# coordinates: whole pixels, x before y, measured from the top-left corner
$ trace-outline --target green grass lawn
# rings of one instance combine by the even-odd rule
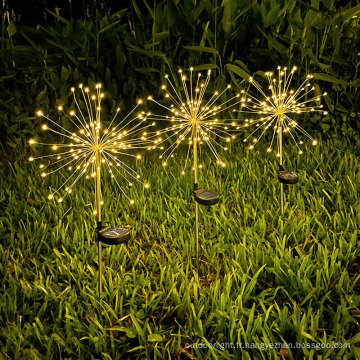
[[[194,205],[192,201],[192,178],[179,175],[186,153],[185,149],[163,169],[157,153],[147,153],[138,171],[152,184],[150,190],[135,186],[128,190],[137,203],[132,207],[119,193],[115,185],[106,179],[104,220],[112,225],[131,225],[133,238],[127,246],[104,247],[103,256],[104,299],[99,303],[97,291],[97,245],[95,241],[95,219],[93,215],[93,186],[85,180],[77,185],[76,191],[60,204],[46,200],[49,188],[61,183],[61,174],[42,179],[35,164],[26,161],[28,153],[11,164],[2,164],[0,194],[0,263],[1,275],[0,321],[1,359],[278,359],[282,356],[289,359],[360,359],[360,270],[359,234],[360,214],[359,173],[359,148],[344,141],[321,141],[317,148],[309,145],[303,155],[296,155],[289,145],[285,163],[289,169],[297,169],[300,179],[298,184],[285,190],[287,202],[284,217],[280,218],[279,201],[280,187],[275,174],[277,167],[274,156],[267,156],[265,142],[252,152],[245,150],[240,140],[232,145],[227,155],[228,165],[223,170],[205,158],[204,167],[200,173],[200,185],[217,190],[221,196],[220,204],[200,211],[200,268],[196,269],[194,255]],[[229,348],[229,344],[297,343],[309,349],[247,349]],[[227,343],[224,350],[218,346],[204,348],[204,344]],[[346,348],[334,349],[336,343],[347,343]],[[322,343],[331,348],[316,349]]]

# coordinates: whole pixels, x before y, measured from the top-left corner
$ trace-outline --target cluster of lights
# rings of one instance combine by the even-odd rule
[[[311,140],[313,145],[317,145],[317,141],[300,126],[292,117],[302,113],[319,111],[326,115],[328,112],[323,110],[323,105],[320,104],[321,97],[327,95],[326,93],[313,97],[309,95],[316,88],[311,83],[312,75],[308,75],[298,89],[294,90],[290,88],[290,84],[297,69],[295,66],[289,71],[286,67],[282,68],[279,65],[277,77],[273,72],[266,72],[265,74],[268,80],[268,86],[269,94],[266,94],[256,81],[251,76],[248,81],[257,89],[261,96],[259,99],[251,94],[245,94],[244,90],[241,91],[240,110],[233,111],[255,114],[255,118],[249,118],[245,119],[244,127],[255,126],[255,129],[243,141],[248,142],[250,137],[252,140],[249,148],[251,151],[264,135],[268,129],[273,129],[273,133],[270,144],[266,151],[272,152],[275,138],[277,134],[277,156],[280,157],[280,150],[279,137],[280,131],[286,135],[287,132],[297,147],[299,154],[303,153],[300,147],[303,143],[299,138],[298,133],[303,134]]]
[[[206,144],[220,166],[226,167],[217,151],[218,147],[227,150],[219,141],[230,142],[234,137],[228,132],[244,127],[255,126],[254,130],[244,139],[245,143],[252,137],[249,149],[253,149],[269,128],[273,129],[271,142],[266,151],[271,153],[276,136],[277,144],[277,157],[281,154],[279,140],[283,133],[288,133],[296,145],[300,154],[303,142],[299,139],[298,132],[311,139],[313,146],[318,143],[292,118],[294,114],[319,111],[327,115],[319,101],[326,93],[313,97],[309,95],[315,88],[309,83],[313,77],[309,74],[297,90],[290,89],[290,84],[297,67],[290,69],[278,67],[277,77],[271,72],[265,73],[269,83],[267,94],[251,76],[248,81],[260,92],[261,98],[246,94],[244,90],[219,104],[220,100],[231,89],[230,85],[220,92],[216,91],[207,96],[207,92],[211,77],[211,70],[203,78],[201,73],[194,74],[194,69],[190,67],[190,72],[187,77],[180,69],[179,73],[182,86],[176,87],[166,74],[166,84],[161,86],[165,96],[165,102],[159,102],[149,95],[148,100],[155,103],[164,110],[164,114],[156,114],[141,112],[135,115],[136,109],[143,103],[140,99],[130,113],[118,122],[119,107],[107,127],[103,127],[101,116],[101,102],[104,96],[101,90],[101,84],[97,84],[93,95],[88,87],[79,86],[82,102],[77,99],[75,88],[71,88],[75,105],[75,108],[66,113],[61,105],[57,109],[75,126],[75,131],[71,132],[44,114],[40,109],[36,114],[47,121],[40,127],[44,131],[50,131],[62,136],[66,141],[54,144],[44,143],[30,139],[29,143],[49,146],[54,153],[39,157],[30,157],[29,161],[44,160],[39,166],[42,178],[61,169],[66,169],[71,173],[61,186],[49,195],[48,199],[54,199],[61,189],[65,190],[65,195],[57,199],[60,203],[67,194],[71,194],[74,186],[82,176],[96,179],[100,166],[107,170],[123,194],[134,204],[134,200],[130,199],[121,187],[115,176],[121,175],[131,188],[133,179],[143,184],[147,190],[150,185],[146,182],[142,182],[139,175],[124,161],[124,157],[130,156],[140,160],[143,156],[132,152],[142,149],[152,150],[159,147],[162,151],[160,158],[164,167],[168,165],[169,158],[174,157],[175,150],[184,142],[188,144],[187,155],[182,173],[184,176],[191,148],[197,149],[197,145]],[[219,114],[232,108],[238,104],[240,109],[233,112],[251,113],[257,116],[246,119],[244,125],[240,127],[233,119],[218,118]],[[147,132],[143,131],[155,125],[155,121],[164,121],[170,125],[160,130]],[[166,139],[174,139],[170,146],[163,145]],[[202,168],[201,164],[194,163],[194,167]],[[96,199],[101,199],[101,194],[96,193]],[[46,170],[51,165],[55,165],[54,169]],[[95,186],[97,192],[101,191]]]
[[[211,76],[211,70],[208,70],[207,75],[204,79],[201,73],[194,74],[194,70],[191,66],[188,78],[180,68],[179,72],[182,88],[178,89],[171,81],[168,75],[165,75],[166,83],[161,86],[166,100],[170,101],[170,105],[165,105],[156,100],[150,95],[147,100],[155,103],[165,110],[165,114],[150,114],[148,119],[158,121],[165,121],[171,125],[163,129],[150,134],[150,137],[154,139],[154,144],[163,151],[160,158],[164,167],[168,165],[169,158],[174,157],[175,150],[184,142],[188,144],[188,150],[182,174],[184,175],[191,148],[195,142],[200,145],[207,144],[219,165],[225,168],[225,163],[220,157],[217,150],[219,147],[226,151],[228,148],[220,144],[219,139],[229,143],[234,137],[229,134],[230,128],[236,126],[234,122],[227,124],[228,119],[218,119],[218,114],[240,103],[240,93],[219,104],[216,104],[231,87],[229,84],[222,92],[215,91],[205,100]],[[161,146],[166,139],[174,139],[173,143],[167,147]]]
[[[111,176],[121,191],[132,205],[135,201],[129,198],[116,178],[119,174],[131,187],[133,179],[143,184],[145,188],[149,189],[149,183],[141,181],[139,174],[125,162],[126,157],[133,157],[137,160],[141,160],[141,155],[134,153],[141,149],[146,148],[153,143],[144,136],[144,129],[156,125],[148,123],[148,114],[141,112],[135,115],[136,109],[142,104],[142,100],[138,100],[137,105],[125,117],[117,121],[121,109],[118,108],[109,125],[104,127],[101,117],[101,101],[105,95],[101,91],[101,84],[97,84],[93,95],[88,87],[84,87],[81,83],[79,87],[82,101],[81,103],[76,95],[75,88],[71,88],[75,105],[75,109],[69,111],[69,113],[64,112],[63,107],[59,106],[58,111],[65,116],[74,126],[75,131],[72,132],[62,126],[57,122],[48,117],[40,110],[35,114],[47,121],[40,127],[44,131],[50,131],[63,137],[65,142],[54,144],[38,142],[33,139],[28,140],[30,145],[37,144],[49,146],[54,153],[39,157],[30,157],[29,161],[40,160],[45,161],[38,166],[41,170],[41,176],[45,177],[62,169],[67,169],[70,173],[60,187],[47,197],[51,200],[63,189],[66,194],[57,198],[57,202],[62,202],[65,195],[73,193],[73,188],[80,178],[84,176],[88,179],[95,178],[100,166],[104,168]],[[96,187],[95,199],[101,199],[101,194],[97,193],[100,189]],[[100,206],[104,202],[100,200]]]

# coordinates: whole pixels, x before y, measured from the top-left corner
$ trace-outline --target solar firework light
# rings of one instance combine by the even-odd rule
[[[277,143],[277,153],[276,155],[279,159],[278,179],[281,184],[281,213],[283,216],[284,204],[284,196],[283,185],[288,183],[288,185],[297,183],[299,177],[296,173],[285,170],[283,162],[283,135],[288,134],[294,142],[298,150],[299,154],[302,154],[301,146],[304,142],[299,139],[298,133],[304,135],[311,140],[313,145],[317,145],[317,141],[296,122],[293,117],[303,113],[319,111],[326,115],[327,111],[322,110],[324,106],[320,104],[321,97],[327,95],[326,93],[316,96],[308,96],[316,88],[311,85],[312,75],[307,75],[305,79],[297,90],[293,90],[289,87],[297,69],[295,66],[289,71],[286,67],[282,68],[279,65],[277,77],[273,72],[266,72],[265,74],[268,80],[268,89],[271,91],[267,94],[251,76],[248,81],[257,89],[262,98],[258,98],[242,90],[241,106],[239,112],[252,113],[259,116],[254,119],[246,119],[244,127],[253,126],[257,128],[243,141],[245,142],[259,132],[259,137],[253,138],[249,148],[251,151],[264,135],[269,128],[273,128],[273,133],[270,145],[267,149],[267,152],[272,152],[275,138]]]
[[[95,209],[94,214],[97,218],[97,225],[99,268],[99,292],[100,298],[102,293],[102,243],[113,245],[127,242],[130,238],[129,228],[110,228],[102,226],[102,211],[103,199],[101,187],[101,180],[103,171],[108,172],[113,179],[123,195],[129,200],[130,204],[134,204],[134,200],[130,199],[115,177],[120,175],[128,185],[132,187],[132,180],[141,183],[148,189],[150,184],[142,181],[136,171],[127,164],[126,160],[131,157],[140,159],[141,155],[133,152],[147,147],[151,143],[141,132],[154,124],[144,124],[147,120],[147,115],[143,112],[136,115],[134,113],[141,104],[141,99],[137,104],[128,114],[119,121],[120,108],[119,107],[107,127],[103,125],[101,115],[101,103],[104,95],[101,91],[101,84],[95,85],[95,92],[91,93],[91,89],[80,84],[79,89],[81,95],[79,100],[76,94],[75,88],[70,88],[73,95],[74,109],[66,113],[60,105],[57,110],[66,117],[74,127],[75,131],[71,131],[44,114],[41,110],[37,111],[37,115],[46,121],[42,126],[42,131],[49,131],[62,137],[63,142],[54,144],[38,142],[33,139],[29,140],[30,145],[38,144],[50,147],[54,153],[38,157],[29,157],[30,161],[38,160],[43,162],[39,165],[42,178],[61,170],[66,170],[70,173],[59,188],[49,194],[49,200],[57,198],[57,202],[62,202],[67,195],[71,194],[76,183],[84,176],[88,179],[94,179],[95,185]]]
[[[175,141],[167,147],[160,146],[163,151],[160,156],[163,166],[167,166],[170,158],[174,157],[174,152],[183,142],[187,142],[188,148],[182,175],[184,175],[190,155],[191,149],[193,153],[194,187],[195,213],[196,255],[197,267],[199,262],[199,243],[198,204],[210,206],[216,204],[219,200],[218,192],[199,188],[198,169],[203,166],[199,163],[199,146],[206,144],[220,166],[225,167],[225,163],[218,154],[217,149],[227,150],[227,147],[220,144],[219,139],[229,143],[234,136],[229,135],[229,126],[226,119],[219,119],[218,115],[236,105],[240,100],[239,94],[219,104],[220,100],[230,89],[230,84],[221,92],[215,91],[205,100],[211,77],[211,71],[209,70],[205,79],[200,72],[195,75],[192,66],[187,77],[180,68],[179,73],[181,86],[176,87],[166,74],[165,76],[166,82],[161,88],[165,94],[165,98],[170,105],[165,105],[149,96],[148,100],[155,103],[164,110],[165,115],[157,114],[150,114],[148,119],[157,121],[170,123],[170,126],[151,134],[157,147],[161,145],[167,138]]]

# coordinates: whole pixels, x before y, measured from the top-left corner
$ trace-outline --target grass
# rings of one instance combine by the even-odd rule
[[[315,148],[309,146],[301,157],[290,151],[285,163],[300,174],[300,183],[285,190],[288,201],[283,219],[279,214],[279,184],[276,179],[274,158],[264,155],[264,148],[248,153],[240,142],[233,144],[228,155],[228,166],[221,171],[206,159],[199,184],[220,191],[222,202],[208,211],[201,206],[200,221],[201,262],[198,272],[194,266],[194,206],[191,200],[192,185],[189,177],[179,177],[182,160],[182,154],[164,171],[154,154],[148,153],[139,171],[152,183],[149,192],[135,186],[129,190],[138,203],[130,208],[109,181],[105,190],[105,220],[113,225],[130,224],[134,237],[128,246],[104,247],[104,299],[100,303],[97,294],[97,247],[94,239],[93,192],[89,183],[78,184],[77,191],[60,205],[47,201],[49,188],[62,180],[53,176],[42,180],[33,164],[25,161],[26,153],[10,164],[3,164],[0,182],[0,268],[1,272],[0,317],[1,359],[277,359],[360,359],[359,318],[360,314],[359,235],[360,214],[359,177],[359,147],[339,140],[326,140]],[[191,348],[189,344],[198,343],[306,343],[307,349],[233,349],[224,344],[226,348]],[[346,343],[347,348],[335,349],[334,343]],[[331,348],[316,349],[316,344],[330,344]]]

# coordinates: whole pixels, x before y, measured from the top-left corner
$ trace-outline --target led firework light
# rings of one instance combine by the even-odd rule
[[[102,222],[101,209],[103,202],[101,187],[102,171],[108,172],[124,196],[134,205],[134,200],[130,199],[115,176],[121,176],[130,187],[133,181],[141,183],[148,189],[149,183],[141,181],[139,174],[126,162],[131,157],[139,160],[142,155],[133,152],[147,147],[151,143],[141,131],[155,124],[144,124],[147,120],[147,116],[144,112],[134,115],[135,110],[143,103],[140,99],[137,104],[126,116],[119,121],[120,108],[117,109],[108,126],[104,126],[101,117],[101,103],[104,95],[101,91],[101,84],[95,85],[95,92],[91,93],[91,89],[80,84],[79,89],[81,95],[80,100],[76,94],[75,88],[70,88],[73,95],[74,109],[66,113],[61,105],[57,110],[66,117],[74,127],[75,131],[71,131],[44,114],[41,110],[37,111],[37,115],[46,121],[41,127],[43,131],[49,131],[62,137],[64,141],[59,143],[48,143],[38,142],[34,139],[28,140],[31,145],[38,144],[50,147],[53,153],[38,157],[30,157],[29,161],[41,160],[40,168],[42,178],[62,170],[66,170],[70,173],[59,188],[49,194],[48,198],[62,202],[65,197],[73,192],[74,186],[84,176],[88,179],[93,178],[95,183],[95,214],[97,218],[97,226],[99,253],[99,292],[101,297],[102,286],[101,243],[112,244],[126,243],[130,238],[129,228],[102,228]]]
[[[164,121],[171,125],[152,134],[156,146],[160,145],[167,139],[174,140],[168,147],[160,146],[163,151],[160,156],[163,166],[167,166],[170,158],[174,157],[175,150],[183,143],[187,141],[188,149],[182,173],[184,175],[190,155],[191,149],[193,153],[194,187],[196,236],[196,258],[198,263],[199,244],[198,239],[198,204],[207,205],[215,205],[219,200],[219,195],[214,191],[198,188],[198,169],[203,166],[199,163],[199,146],[206,144],[220,166],[225,167],[225,163],[216,150],[220,148],[226,151],[227,147],[220,144],[220,141],[230,142],[233,137],[228,132],[235,123],[228,124],[228,119],[221,119],[217,116],[240,102],[240,93],[222,102],[221,98],[230,88],[230,84],[221,92],[215,91],[205,100],[211,77],[211,71],[207,71],[207,75],[204,79],[201,73],[194,74],[192,66],[187,77],[180,68],[179,72],[181,85],[177,88],[167,75],[165,75],[166,82],[161,88],[165,94],[165,98],[170,105],[165,105],[149,95],[148,100],[155,103],[164,110],[164,114],[149,114],[149,120]]]
[[[268,130],[272,128],[273,132],[270,144],[267,149],[269,153],[273,151],[274,142],[276,136],[277,150],[276,154],[279,159],[279,163],[278,178],[281,184],[281,214],[283,214],[284,203],[283,184],[295,184],[298,180],[298,174],[285,170],[283,166],[283,134],[288,134],[295,144],[298,150],[299,154],[302,154],[301,146],[304,142],[300,140],[298,132],[311,140],[313,145],[317,145],[317,141],[296,122],[293,118],[303,113],[319,111],[326,115],[328,112],[323,110],[323,105],[320,104],[321,97],[327,95],[326,93],[315,96],[308,96],[316,88],[310,83],[314,76],[308,74],[297,90],[290,89],[290,84],[297,69],[295,66],[289,71],[286,67],[282,68],[279,65],[277,77],[273,72],[265,72],[268,82],[269,94],[266,94],[257,82],[251,76],[248,81],[257,89],[261,96],[260,99],[250,94],[245,94],[244,90],[241,91],[241,104],[239,112],[250,113],[257,115],[255,118],[246,119],[244,127],[255,126],[255,129],[244,139],[244,143],[254,136],[248,149],[252,150]]]

